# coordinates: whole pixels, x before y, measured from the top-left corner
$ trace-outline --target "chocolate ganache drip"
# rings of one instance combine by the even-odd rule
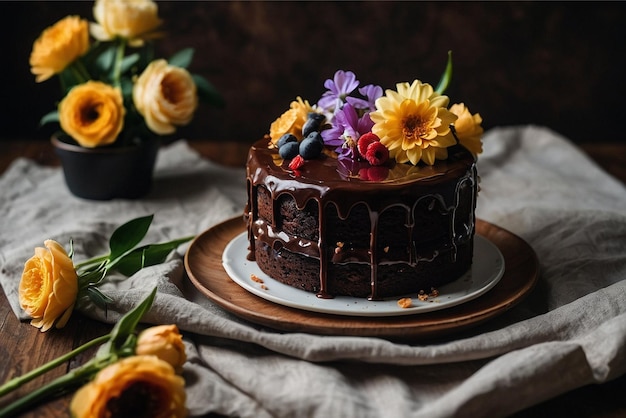
[[[373,167],[365,163],[340,161],[325,155],[307,162],[298,170],[291,170],[266,140],[260,140],[250,149],[247,166],[248,200],[244,214],[248,227],[249,248],[248,259],[255,260],[259,244],[275,255],[266,263],[268,269],[273,269],[279,258],[297,255],[305,262],[318,264],[319,282],[312,288],[320,298],[332,298],[336,293],[330,280],[353,282],[352,270],[369,270],[368,300],[376,300],[390,293],[380,289],[389,286],[387,276],[410,282],[412,270],[421,271],[423,266],[443,258],[452,263],[456,262],[459,247],[469,247],[469,260],[463,255],[464,265],[451,270],[449,281],[466,271],[470,263],[475,221],[474,214],[477,185],[475,158],[461,146],[449,149],[449,159],[433,166],[390,163],[388,167]],[[440,282],[425,277],[424,284]],[[282,266],[282,273],[295,275]],[[266,273],[275,278],[273,270]]]

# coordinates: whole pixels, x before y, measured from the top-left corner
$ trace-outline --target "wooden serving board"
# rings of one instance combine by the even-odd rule
[[[284,306],[261,298],[247,291],[231,280],[222,265],[222,253],[229,242],[246,229],[242,217],[236,217],[223,222],[198,235],[190,245],[185,257],[185,267],[190,280],[202,294],[224,309],[248,321],[283,331],[329,335],[366,336],[387,338],[412,339],[429,338],[474,326],[503,313],[515,305],[535,287],[539,273],[538,261],[534,251],[524,240],[509,231],[481,220],[476,221],[476,232],[496,245],[504,257],[506,269],[498,284],[484,295],[462,304],[438,311],[391,317],[360,317],[318,313]]]

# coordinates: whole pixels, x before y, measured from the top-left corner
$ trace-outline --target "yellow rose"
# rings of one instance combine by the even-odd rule
[[[86,53],[89,47],[89,34],[87,21],[81,19],[77,16],[68,16],[52,26],[44,30],[40,36],[34,43],[30,58],[31,71],[36,77],[36,82],[42,82],[61,72],[70,64],[79,57]]]
[[[123,127],[125,111],[121,90],[97,81],[89,81],[71,89],[59,105],[59,120],[62,129],[82,146],[89,148],[111,144],[116,140]]]
[[[302,135],[301,130],[302,129],[298,130],[296,125],[297,117],[297,112],[293,109],[288,109],[270,125],[270,135],[272,143],[276,145],[278,142],[281,136],[287,133],[293,133],[297,138],[301,139]]]
[[[180,333],[176,325],[162,325],[149,328],[139,334],[135,351],[136,355],[153,355],[170,364],[177,372],[181,371],[186,359],[185,347]]]
[[[308,113],[315,111],[308,101],[304,100],[300,97],[297,97],[297,100],[291,102],[290,109],[285,112],[270,125],[270,135],[272,143],[276,144],[283,134],[290,133],[302,140],[302,128],[308,117]]]
[[[455,130],[460,143],[466,148],[475,156],[482,152],[482,141],[481,139],[484,131],[481,125],[482,121],[480,114],[476,114],[472,115],[468,108],[462,103],[458,104],[454,104],[450,109],[451,112],[458,116],[458,118],[454,123]]]
[[[186,397],[184,385],[184,379],[176,374],[172,366],[154,356],[135,356],[125,358],[101,370],[92,381],[81,388],[75,394],[70,405],[71,414],[75,418],[136,417],[141,416],[159,418],[186,417],[187,413],[185,405]]]
[[[46,248],[39,247],[35,248],[35,255],[26,262],[19,286],[19,302],[23,310],[33,318],[31,324],[36,327],[40,328],[42,332],[48,330],[56,323],[56,328],[62,328],[67,322],[72,312],[78,291],[78,278],[72,261],[62,246],[54,240],[46,240],[44,244]]]
[[[95,20],[99,23],[91,23],[91,34],[97,39],[103,41],[108,41],[118,36],[128,39],[133,46],[139,46],[143,44],[143,38],[153,35],[153,31],[163,22],[158,18],[158,7],[152,0],[96,0],[93,10]]]
[[[151,62],[137,80],[133,88],[133,101],[138,111],[144,118],[149,129],[160,135],[175,133],[176,127],[188,124],[191,120],[198,104],[197,88],[189,72],[183,68],[169,65],[166,60],[160,59]]]

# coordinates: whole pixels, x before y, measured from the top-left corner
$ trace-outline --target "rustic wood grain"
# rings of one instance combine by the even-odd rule
[[[0,382],[4,382],[21,375],[72,350],[96,337],[110,332],[110,326],[99,322],[90,320],[79,314],[73,315],[67,325],[62,329],[41,333],[38,329],[18,320],[12,311],[3,290],[0,289],[1,294],[0,299]],[[12,401],[20,397],[66,373],[77,365],[83,364],[95,354],[95,348],[80,355],[71,362],[61,366],[40,377],[35,379],[14,392],[0,398],[0,407],[6,406]],[[27,412],[19,417],[59,417],[68,416],[68,408],[71,397],[68,395],[39,407],[33,411]]]

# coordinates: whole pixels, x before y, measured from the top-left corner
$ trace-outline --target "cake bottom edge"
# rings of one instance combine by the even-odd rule
[[[348,296],[360,298],[375,298],[398,297],[422,291],[428,293],[432,290],[461,278],[471,267],[473,255],[473,239],[459,245],[454,250],[443,253],[432,261],[422,261],[413,265],[406,263],[383,264],[378,265],[375,286],[371,282],[371,268],[369,264],[359,263],[345,263],[341,264],[329,263],[327,273],[327,288],[325,293],[329,296]],[[256,241],[255,256],[258,267],[266,274],[282,283],[308,292],[319,293],[321,284],[319,259],[291,252],[284,248],[276,250],[263,242]]]

